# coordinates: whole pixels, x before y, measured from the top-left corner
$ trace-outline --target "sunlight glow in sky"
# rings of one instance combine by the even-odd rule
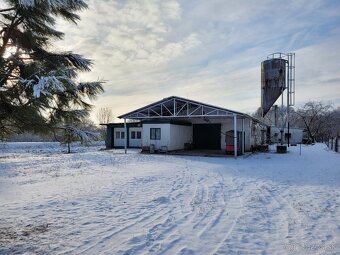
[[[335,106],[340,106],[340,1],[316,0],[295,0],[281,1],[263,0],[259,1],[193,0],[104,0],[100,1],[88,0],[89,9],[81,13],[81,20],[77,26],[61,21],[57,27],[66,33],[64,41],[55,43],[59,50],[71,50],[93,60],[95,64],[92,72],[83,75],[82,79],[106,79],[105,92],[94,103],[97,109],[101,107],[110,107],[117,116],[169,96],[175,95],[244,112],[254,112],[260,105],[260,63],[270,54],[276,52],[296,52],[296,101],[297,107],[309,100],[321,100],[327,102],[333,102]]]

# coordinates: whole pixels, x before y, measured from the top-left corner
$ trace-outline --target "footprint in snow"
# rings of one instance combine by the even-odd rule
[[[166,204],[170,202],[170,199],[167,197],[162,196],[160,197],[159,197],[153,200],[153,202],[161,204]]]

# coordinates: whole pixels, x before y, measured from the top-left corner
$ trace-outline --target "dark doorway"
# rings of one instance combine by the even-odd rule
[[[197,149],[203,149],[220,150],[221,148],[221,124],[194,124],[193,127],[193,140],[194,148]]]

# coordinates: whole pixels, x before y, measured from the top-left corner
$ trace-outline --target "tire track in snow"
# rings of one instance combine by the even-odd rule
[[[188,208],[183,208],[182,203],[174,203],[171,211],[168,216],[167,220],[162,222],[150,222],[148,229],[144,235],[139,235],[139,237],[133,240],[132,238],[128,240],[129,245],[127,250],[123,248],[119,250],[119,254],[131,254],[139,252],[143,252],[143,249],[148,249],[147,254],[157,251],[159,252],[162,248],[162,253],[175,247],[181,238],[176,235],[178,226],[186,225],[194,218],[193,207],[189,212]],[[193,187],[192,183],[193,179],[193,174],[188,172],[188,168],[180,174],[175,176],[176,180],[172,181],[172,186],[168,196],[172,198],[178,197],[178,194],[184,194],[193,193],[191,191]],[[193,194],[191,201],[202,201],[205,196],[205,192],[196,184],[196,190]],[[191,206],[189,201],[184,201],[184,206],[189,205]],[[165,247],[162,243],[168,243]],[[182,176],[179,181],[178,176]],[[134,240],[136,243],[131,245]]]
[[[129,230],[132,228],[138,229],[159,219],[169,214],[172,210],[164,210],[169,208],[164,207],[163,210],[156,211],[150,214],[146,214],[146,216],[141,218],[141,217],[135,218],[137,219],[133,222],[128,221],[127,220],[128,224],[121,226],[116,226],[106,229],[106,230],[96,234],[100,236],[100,240],[98,240],[94,243],[90,244],[89,246],[82,249],[83,246],[78,247],[68,253],[72,253],[81,250],[78,254],[92,254],[107,248],[108,247],[112,250],[116,250],[117,247],[112,246],[111,242],[112,238],[119,234],[120,234]],[[140,216],[145,215],[145,213],[141,213]],[[159,213],[162,211],[166,211],[161,214]],[[115,245],[121,246],[121,243]],[[90,239],[94,239],[93,237]]]
[[[143,254],[149,254],[151,253],[160,254],[160,250],[163,249],[162,253],[174,246],[178,243],[180,239],[175,233],[178,226],[184,224],[190,220],[191,213],[187,213],[183,208],[183,199],[180,204],[174,204],[168,219],[165,222],[150,226],[147,237],[147,243],[139,245],[138,249],[134,248],[128,250],[127,253],[128,254],[133,251],[137,251],[143,247],[149,249]],[[193,174],[189,170],[187,166],[184,171],[180,175],[176,174],[176,180],[173,182],[171,190],[168,196],[176,200],[180,195],[181,196],[190,192],[192,182],[193,178]],[[161,244],[165,241],[169,241],[164,251],[164,245]],[[152,236],[152,239],[148,238],[148,236]],[[178,179],[179,175],[183,178]]]
[[[221,183],[226,187],[231,186],[235,188],[234,180],[232,178],[230,184],[221,179],[221,177],[217,178],[215,173],[204,169],[204,174],[205,179],[200,178],[196,183],[194,187],[195,191],[191,200],[192,211],[188,216],[191,217],[183,223],[178,221],[176,223],[178,232],[168,236],[168,239],[164,240],[163,243],[171,243],[171,239],[175,239],[177,241],[170,247],[166,246],[166,249],[162,249],[159,254],[183,254],[192,252],[209,253],[210,251],[206,250],[209,242],[215,242],[217,244],[224,240],[225,229],[224,224],[226,222],[232,222],[232,229],[228,230],[231,232],[235,225],[237,220],[236,220],[240,207],[240,195],[237,193],[239,188],[234,189],[233,194],[229,194],[235,199],[230,203],[230,198],[226,199],[226,192],[221,192],[224,194],[219,194],[221,190]],[[226,206],[226,200],[235,207],[235,209],[232,214],[224,209]],[[208,204],[210,208],[206,213],[202,214],[199,213],[202,206],[206,206]],[[210,184],[204,188],[199,185],[203,180],[205,184]],[[223,220],[223,224],[224,225],[218,223]],[[210,239],[205,238],[210,235]],[[201,191],[203,190],[208,190],[205,192]],[[213,236],[214,240],[211,239]],[[211,198],[215,196],[212,200]]]
[[[284,245],[286,250],[289,251],[290,243],[290,239],[293,243],[303,243],[303,239],[305,235],[305,228],[308,221],[303,215],[299,215],[289,202],[284,198],[276,191],[277,189],[270,185],[262,185],[263,189],[275,200],[278,205],[282,208],[286,215],[286,219],[285,221],[287,228],[285,236],[285,240]]]
[[[233,234],[229,233],[219,247],[214,250],[211,254],[238,254],[240,251],[244,254],[251,254],[265,252],[272,254],[280,250],[281,252],[285,253],[284,247],[285,243],[285,238],[290,235],[301,236],[289,232],[288,225],[288,219],[293,218],[295,214],[290,210],[288,202],[277,197],[277,193],[273,194],[267,183],[261,184],[261,180],[256,180],[245,184],[247,188],[243,193],[244,197],[246,197],[244,205],[242,217],[238,218],[240,226]],[[252,247],[247,250],[234,244],[239,242],[252,243]],[[270,242],[262,242],[263,239],[268,240],[273,240]],[[283,213],[284,218],[281,217]],[[231,229],[234,230],[235,226]],[[270,236],[269,239],[266,235]]]
[[[226,196],[224,196],[227,205],[228,205],[235,203],[236,205],[234,208],[234,213],[229,215],[230,211],[230,208],[223,222],[223,226],[218,230],[222,233],[224,233],[223,237],[218,243],[216,247],[210,254],[215,254],[218,252],[228,239],[231,234],[234,230],[236,225],[240,218],[243,213],[244,207],[244,202],[242,198],[241,200],[240,190],[243,190],[244,184],[240,186],[236,184],[235,180],[236,179],[232,178],[230,186],[234,187],[236,186],[235,192],[236,196],[233,197],[233,203],[232,202],[227,200]],[[230,222],[230,227],[225,233],[224,225],[228,225],[227,220],[228,218],[232,218]],[[222,183],[225,183],[223,175],[220,172],[221,180],[222,178]]]
[[[116,206],[116,202],[120,201],[120,198],[116,201],[111,202],[115,205],[115,210],[104,220],[107,222],[112,222],[114,225],[98,232],[95,228],[91,236],[86,239],[91,240],[91,243],[85,243],[68,252],[72,253],[81,250],[80,254],[84,252],[85,253],[91,253],[91,251],[96,251],[101,249],[105,249],[106,246],[111,246],[110,242],[112,242],[113,237],[124,234],[129,232],[133,232],[134,229],[139,229],[146,225],[158,220],[163,217],[169,214],[172,208],[169,208],[160,201],[156,201],[152,200],[147,203],[141,202],[137,204],[127,204],[125,201]],[[135,183],[135,181],[130,181],[127,185],[131,185]],[[116,193],[114,190],[113,192],[115,195]],[[129,199],[128,197],[123,200]],[[149,194],[145,194],[146,197]],[[90,205],[94,203],[90,203]]]
[[[104,251],[102,252],[113,250],[120,251],[120,253],[136,251],[137,252],[144,248],[147,248],[157,241],[157,240],[166,233],[170,231],[177,226],[170,223],[175,219],[174,212],[180,213],[182,211],[180,206],[175,202],[171,208],[171,204],[167,204],[164,209],[168,209],[164,213],[160,214],[163,210],[154,211],[152,214],[152,220],[146,220],[150,218],[150,215],[144,220],[136,220],[134,223],[124,226],[116,231],[106,236],[99,241],[82,251],[81,253],[89,254],[94,250]],[[190,187],[191,173],[189,176],[186,171],[182,171],[174,176],[175,179],[172,183],[171,189],[168,193],[169,202],[178,199],[178,195],[179,195],[184,193],[183,189]],[[120,234],[127,236],[127,239],[121,243],[117,244],[109,243],[113,236]],[[134,236],[135,229],[144,229],[144,234]],[[187,215],[183,215],[182,222],[189,218]],[[114,230],[112,229],[105,231],[105,233]],[[124,247],[128,248],[124,252]],[[161,221],[166,218],[165,222]],[[163,227],[165,230],[160,231]],[[151,235],[155,237],[150,238]],[[157,231],[158,235],[155,235]]]

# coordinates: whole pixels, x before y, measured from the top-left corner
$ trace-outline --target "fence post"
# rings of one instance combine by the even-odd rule
[[[331,138],[331,148],[329,149],[333,150],[333,138]]]

